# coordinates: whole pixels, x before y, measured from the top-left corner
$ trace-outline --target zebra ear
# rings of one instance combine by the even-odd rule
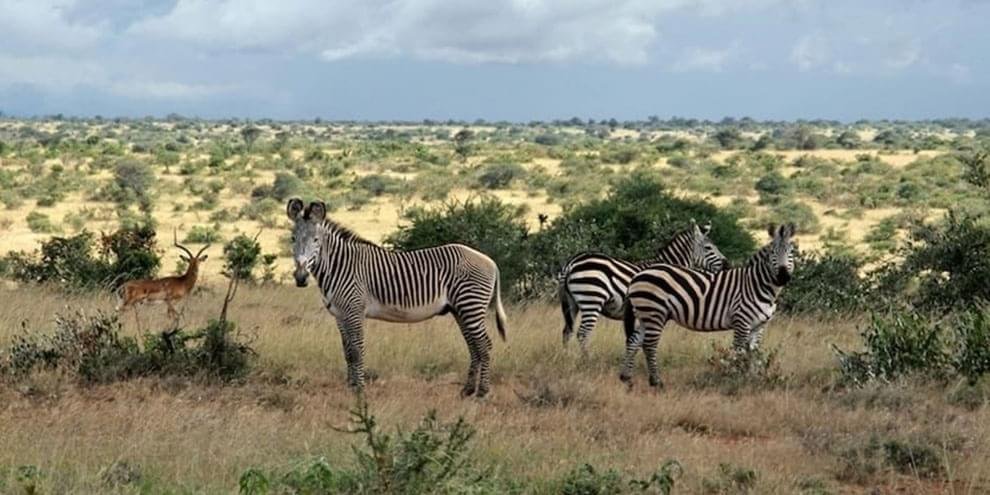
[[[701,226],[701,233],[705,235],[706,236],[711,232],[712,226],[711,222],[710,220],[705,223],[705,224]]]
[[[768,229],[767,231],[770,237],[773,238],[777,236],[778,228],[774,224],[770,224],[768,225]]]
[[[789,238],[793,237],[796,233],[796,227],[795,223],[791,222],[790,222],[786,225],[786,229],[785,233],[787,238]]]
[[[304,216],[307,220],[316,221],[323,221],[326,216],[326,204],[323,202],[318,200],[310,203],[306,210]]]
[[[301,211],[303,210],[304,206],[302,200],[298,198],[292,198],[288,200],[286,209],[287,215],[289,219],[295,221]]]

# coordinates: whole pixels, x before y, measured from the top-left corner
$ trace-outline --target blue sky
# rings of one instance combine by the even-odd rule
[[[283,0],[223,1],[195,0],[0,0],[0,110],[9,115],[145,116],[176,112],[187,116],[295,119],[476,119],[523,121],[569,117],[639,119],[652,115],[718,119],[727,116],[767,119],[829,118],[849,121],[864,118],[990,117],[990,0],[671,0],[477,1],[403,0]]]

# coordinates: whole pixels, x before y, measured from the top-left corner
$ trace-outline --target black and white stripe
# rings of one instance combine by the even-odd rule
[[[692,226],[677,234],[654,258],[636,263],[595,252],[588,252],[577,255],[566,263],[560,275],[559,298],[564,319],[563,338],[564,345],[568,343],[574,331],[574,322],[579,321],[577,336],[582,350],[587,353],[587,342],[601,314],[611,319],[622,319],[622,306],[630,280],[642,269],[655,263],[665,263],[716,272],[723,270],[727,263],[725,258],[708,237],[711,227],[710,223],[701,228],[692,221]]]
[[[293,253],[296,267],[294,275],[298,286],[305,286],[310,273],[319,284],[326,308],[336,317],[348,367],[348,384],[360,390],[364,384],[364,319],[369,318],[395,322],[415,322],[450,313],[454,316],[468,345],[471,359],[467,379],[462,394],[483,396],[489,391],[492,342],[486,331],[487,308],[494,304],[498,333],[505,340],[505,315],[499,292],[499,269],[491,258],[467,246],[452,244],[405,252],[383,248],[326,219],[326,206],[317,200],[304,208],[302,200],[292,198],[287,205],[287,214],[293,222]]]
[[[653,265],[636,274],[630,283],[624,314],[624,325],[626,336],[626,352],[620,378],[627,383],[631,378],[636,351],[642,346],[646,359],[650,384],[657,387],[661,385],[657,364],[657,346],[664,327],[671,320],[688,329],[699,331],[719,331],[730,330],[734,332],[733,345],[736,350],[752,349],[759,345],[763,327],[773,317],[779,292],[790,279],[794,266],[793,236],[796,228],[792,223],[769,229],[772,241],[760,250],[745,267],[730,269],[714,274],[666,264]]]

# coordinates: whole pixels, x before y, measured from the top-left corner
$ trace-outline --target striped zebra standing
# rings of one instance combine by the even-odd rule
[[[667,264],[654,265],[636,274],[629,286],[627,303],[624,309],[624,325],[626,336],[626,352],[620,379],[628,383],[631,379],[635,356],[641,345],[645,353],[650,386],[661,387],[657,362],[657,346],[665,325],[671,320],[688,329],[699,331],[733,330],[733,347],[738,351],[755,348],[759,343],[763,328],[775,313],[777,296],[790,279],[794,268],[794,223],[769,228],[772,240],[755,255],[745,267],[731,269],[713,274]]]
[[[676,235],[654,258],[636,263],[599,253],[589,252],[576,255],[565,264],[560,276],[559,296],[564,319],[563,344],[568,343],[574,331],[574,322],[580,320],[577,336],[582,351],[586,354],[588,340],[601,315],[616,320],[622,318],[622,306],[630,280],[642,269],[655,263],[665,263],[716,272],[722,271],[727,264],[726,258],[708,238],[711,228],[710,222],[701,228],[692,219],[692,226]]]
[[[364,319],[369,318],[395,322],[412,323],[449,313],[454,316],[467,343],[470,355],[470,366],[462,394],[483,397],[489,391],[492,342],[486,330],[487,307],[494,304],[498,333],[505,340],[505,315],[499,292],[499,271],[495,261],[466,245],[452,244],[405,252],[389,250],[359,237],[354,233],[326,218],[326,205],[317,200],[304,207],[302,200],[294,198],[287,202],[287,215],[294,223],[292,238],[296,286],[306,287],[309,273],[318,282],[326,308],[335,317],[341,334],[348,371],[348,385],[360,391],[364,384]]]

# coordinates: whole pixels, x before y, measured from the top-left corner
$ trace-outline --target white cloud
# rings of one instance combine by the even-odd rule
[[[4,42],[0,46],[0,53],[42,54],[54,51],[63,52],[80,52],[92,48],[101,38],[101,25],[69,22],[65,15],[66,11],[75,7],[77,2],[73,0],[0,0],[0,32]]]
[[[794,46],[791,52],[791,59],[798,67],[801,71],[808,71],[819,67],[827,63],[830,57],[830,51],[826,37],[820,33],[815,33],[801,37]]]
[[[657,25],[664,14],[680,9],[699,8],[711,15],[720,15],[747,6],[727,0],[706,0],[700,6],[689,0],[493,0],[489,2],[464,2],[433,0],[332,0],[233,1],[179,0],[177,6],[165,15],[146,19],[130,27],[130,34],[202,44],[209,49],[296,51],[316,53],[328,60],[375,56],[407,55],[422,59],[462,63],[517,63],[593,61],[630,65],[647,63],[659,35]],[[760,5],[778,0],[756,0]]]
[[[721,72],[730,58],[736,51],[736,44],[724,49],[709,49],[696,47],[692,47],[685,50],[678,59],[671,67],[672,71],[679,72],[700,71]]]

